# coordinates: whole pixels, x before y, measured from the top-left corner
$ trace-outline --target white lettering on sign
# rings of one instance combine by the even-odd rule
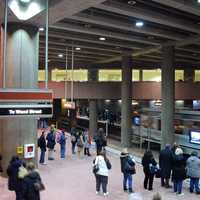
[[[38,114],[42,114],[42,109],[35,110],[33,109],[27,109],[23,110],[17,109],[18,110],[9,109],[9,114],[12,115],[25,115],[32,114],[30,115]]]

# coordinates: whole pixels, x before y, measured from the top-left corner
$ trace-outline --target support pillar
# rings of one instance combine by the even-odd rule
[[[194,82],[195,77],[195,73],[194,69],[188,68],[190,69],[184,69],[184,81],[189,82]]]
[[[121,96],[122,101],[121,114],[121,146],[124,147],[130,147],[131,143],[132,133],[131,114],[132,116],[132,57],[130,52],[123,52],[122,59],[122,77]]]
[[[141,68],[139,71],[139,81],[143,81],[143,70]]]
[[[161,144],[161,148],[164,148],[166,144],[171,144],[171,146],[174,142],[174,108],[175,88],[175,78],[174,57],[174,47],[172,46],[165,46],[162,48],[163,54],[162,75],[162,104],[161,123],[162,139]]]
[[[7,47],[7,55],[6,78],[6,88],[11,88],[34,89],[38,88],[38,71],[39,39],[38,30],[36,27],[24,25],[16,23],[11,23],[13,24],[8,24]],[[1,153],[3,158],[2,163],[5,176],[6,169],[10,160],[13,155],[16,155],[16,148],[19,146],[24,146],[24,144],[35,144],[35,157],[33,160],[33,162],[37,163],[37,119],[27,117],[24,118],[0,119],[0,132],[2,136],[1,147]],[[23,159],[23,154],[19,156]]]
[[[98,117],[97,104],[97,100],[95,99],[90,99],[89,102],[89,133],[92,137],[96,134],[98,127]],[[88,81],[93,83],[98,81],[98,70],[96,69],[89,69],[88,72]]]

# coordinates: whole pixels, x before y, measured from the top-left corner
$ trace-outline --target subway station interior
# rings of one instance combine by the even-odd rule
[[[74,200],[83,199],[94,200],[104,198],[100,195],[95,195],[95,180],[92,170],[92,164],[95,157],[95,137],[99,129],[103,128],[107,142],[106,152],[112,164],[108,181],[108,187],[109,195],[105,198],[114,200],[120,199],[125,200],[150,200],[158,192],[164,200],[177,199],[199,199],[198,195],[189,193],[189,179],[184,180],[183,188],[185,195],[180,197],[160,186],[160,179],[155,178],[153,191],[147,191],[143,189],[143,169],[140,161],[145,151],[151,150],[157,162],[159,162],[159,151],[169,145],[178,144],[187,158],[195,151],[200,157],[200,0],[0,0],[0,159],[0,200],[10,200],[15,199],[14,191],[9,191],[7,185],[8,179],[6,171],[12,156],[16,156],[25,161],[32,161],[36,166],[45,185],[45,190],[41,192],[40,199],[45,200],[58,199],[60,194],[60,200],[70,199]],[[38,162],[40,155],[40,150],[38,146],[38,138],[43,130],[47,135],[53,124],[58,133],[64,130],[67,136],[66,143],[66,158],[61,160],[59,156],[59,141],[54,149],[55,161],[47,161],[47,165],[42,165]],[[137,160],[137,172],[133,177],[133,185],[134,193],[128,194],[122,190],[122,179],[119,155],[125,147]],[[91,157],[79,159],[77,155],[72,155],[70,136],[73,127],[80,131],[87,130],[91,140]],[[40,200],[38,199],[18,199],[22,200]],[[79,176],[84,178],[79,180]]]

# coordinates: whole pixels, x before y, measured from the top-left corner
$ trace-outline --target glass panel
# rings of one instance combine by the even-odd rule
[[[139,81],[139,70],[132,70],[132,81]]]
[[[122,79],[122,70],[99,70],[99,80],[100,82],[113,81],[121,81]]]
[[[143,70],[143,81],[153,81],[160,82],[161,80],[161,70],[160,69],[157,69],[153,70]]]
[[[38,81],[45,81],[45,70],[38,70]]]
[[[195,81],[200,81],[200,70],[195,70]]]
[[[184,79],[184,70],[175,70],[175,81],[183,81]]]

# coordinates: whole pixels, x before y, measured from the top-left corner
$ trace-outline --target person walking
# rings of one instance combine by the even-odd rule
[[[153,190],[153,183],[154,177],[156,170],[157,166],[157,162],[155,160],[151,151],[146,151],[142,159],[143,170],[145,175],[144,182],[144,189],[147,189],[147,185],[149,191]]]
[[[23,195],[24,199],[22,200],[40,200],[40,191],[44,190],[45,189],[44,184],[43,184],[40,176],[38,172],[38,171],[35,170],[35,165],[31,162],[27,164],[27,167],[28,173],[24,178],[23,190]]]
[[[87,129],[86,129],[83,134],[84,148],[84,155],[91,156],[90,154],[91,140],[91,139],[88,133]]]
[[[47,141],[48,155],[48,160],[54,160],[53,151],[54,153],[54,148],[56,144],[55,130],[53,126],[52,126],[50,131],[47,135],[46,139]]]
[[[64,130],[63,129],[60,135],[58,143],[60,144],[60,157],[63,159],[65,159],[66,153],[66,138]]]
[[[22,186],[22,182],[20,178],[18,177],[19,169],[22,165],[22,161],[20,160],[18,156],[13,156],[10,161],[9,165],[7,169],[8,181],[8,188],[10,191],[14,191],[16,195],[16,200],[25,200],[23,199]]]
[[[170,188],[169,182],[171,174],[172,167],[172,163],[173,159],[172,152],[171,148],[169,144],[166,144],[165,149],[161,150],[159,157],[159,162],[161,177],[161,186],[163,187]]]
[[[77,141],[78,133],[75,127],[72,127],[71,130],[71,138],[72,150],[72,154],[73,154],[77,153],[75,151]]]
[[[193,151],[191,155],[188,159],[186,163],[187,175],[190,179],[190,192],[193,193],[195,188],[196,194],[200,194],[199,182],[200,176],[200,160],[198,156],[198,153],[195,151]]]
[[[129,193],[133,193],[132,184],[132,175],[136,173],[135,166],[136,162],[135,161],[128,152],[127,148],[124,148],[122,152],[121,151],[120,159],[121,167],[121,171],[123,174],[123,189],[126,193],[127,190]],[[128,184],[128,189],[127,187]]]
[[[39,147],[41,151],[39,163],[45,165],[46,163],[45,164],[45,159],[46,145],[45,133],[44,130],[38,140],[38,147]]]
[[[185,160],[184,158],[182,149],[179,147],[175,150],[175,154],[173,159],[173,163],[172,178],[174,185],[174,192],[179,196],[185,195],[184,194],[183,192],[182,194],[182,187],[183,181],[186,177],[186,173],[185,164],[186,166]]]
[[[99,194],[101,186],[102,186],[103,194],[105,196],[109,195],[108,194],[107,188],[108,182],[108,172],[111,168],[111,164],[109,160],[106,156],[105,151],[101,151],[96,157],[94,161],[94,167],[96,166],[98,170],[97,170],[95,174],[96,182],[96,194]]]

